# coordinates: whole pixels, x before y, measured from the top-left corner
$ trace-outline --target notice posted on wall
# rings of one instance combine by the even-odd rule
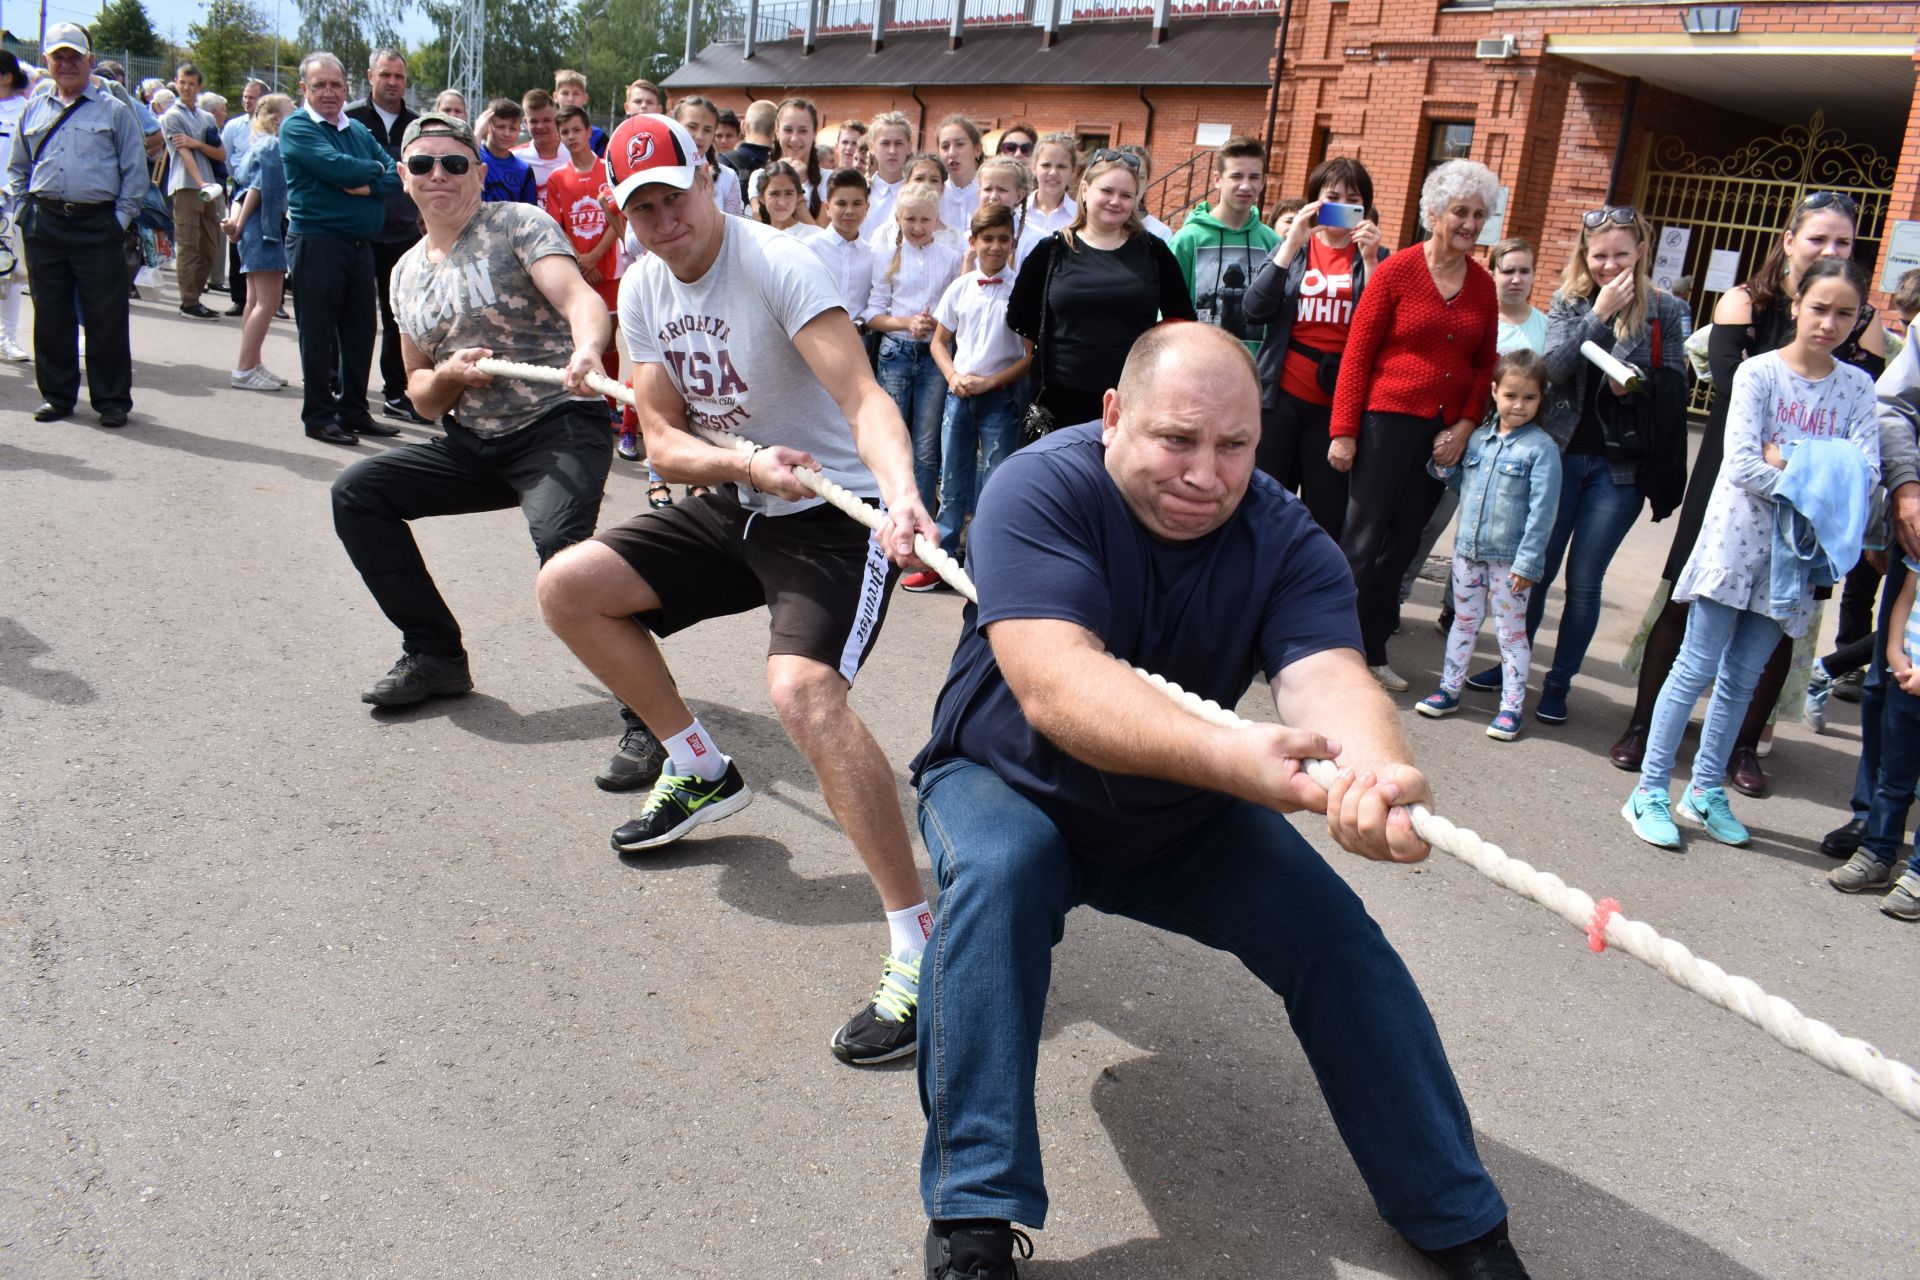
[[[1684,227],[1662,227],[1658,234],[1658,246],[1652,272],[1655,284],[1663,290],[1671,292],[1684,273],[1686,253],[1691,239],[1691,229]]]
[[[1704,292],[1723,293],[1733,288],[1737,282],[1741,256],[1737,250],[1715,249],[1711,253],[1703,287]]]
[[[1891,293],[1897,290],[1899,281],[1907,272],[1920,268],[1920,221],[1903,221],[1896,221],[1886,236],[1883,251],[1883,268],[1879,286],[1881,291]]]

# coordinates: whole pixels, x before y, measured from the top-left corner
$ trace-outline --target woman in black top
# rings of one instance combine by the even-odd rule
[[[1050,417],[1048,431],[1101,418],[1105,391],[1115,386],[1132,343],[1160,318],[1194,320],[1197,314],[1177,262],[1166,245],[1143,228],[1139,208],[1138,160],[1124,152],[1096,151],[1083,179],[1082,195],[1073,222],[1034,247],[1021,267],[1008,303],[1007,324],[1036,353],[1034,405]]]
[[[1725,429],[1734,374],[1744,360],[1778,349],[1795,336],[1790,300],[1805,269],[1821,257],[1852,257],[1857,207],[1849,196],[1831,192],[1811,192],[1793,209],[1788,228],[1749,281],[1724,293],[1715,305],[1708,345],[1712,388],[1708,421],[1687,487],[1663,577],[1671,585],[1691,555],[1723,457]],[[1609,751],[1610,761],[1624,770],[1637,771],[1643,758],[1653,705],[1677,655],[1686,628],[1687,604],[1669,600],[1648,635],[1640,670],[1636,703],[1627,730]],[[1784,637],[1757,686],[1728,763],[1728,781],[1745,795],[1764,795],[1768,787],[1758,759],[1758,745],[1785,684],[1791,662],[1792,642]],[[1863,306],[1856,329],[1833,355],[1877,377],[1886,363],[1884,341],[1872,307]]]

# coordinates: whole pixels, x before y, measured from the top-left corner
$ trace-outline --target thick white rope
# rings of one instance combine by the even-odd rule
[[[1474,832],[1417,804],[1407,807],[1414,831],[1435,849],[1459,859],[1498,884],[1541,905],[1587,933],[1592,950],[1614,946],[1667,976],[1670,980],[1759,1027],[1781,1043],[1876,1092],[1911,1117],[1920,1119],[1920,1071],[1882,1054],[1874,1046],[1801,1013],[1793,1003],[1767,993],[1749,978],[1729,974],[1644,922],[1621,916],[1611,898],[1598,903],[1582,890],[1509,854]],[[877,532],[885,526],[885,514],[817,471],[800,467],[794,473],[801,483],[847,515]],[[1233,712],[1139,668],[1129,668],[1171,700],[1208,723],[1227,728],[1254,727]],[[951,555],[916,536],[915,554],[967,599],[978,603],[974,585]],[[494,376],[557,384],[562,381],[562,370],[488,359],[478,362],[480,370]],[[628,388],[596,373],[587,378],[590,389],[630,404],[636,399]],[[716,445],[750,453],[757,446],[739,436],[697,427],[696,434]],[[1330,791],[1339,770],[1330,760],[1308,760],[1304,768],[1315,783]]]

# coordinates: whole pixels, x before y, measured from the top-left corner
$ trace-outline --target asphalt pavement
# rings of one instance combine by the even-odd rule
[[[424,522],[416,531],[442,590],[463,622],[478,688],[472,696],[384,714],[357,700],[399,648],[332,534],[327,485],[357,453],[302,437],[296,388],[272,396],[227,388],[239,327],[135,303],[135,412],[128,428],[32,423],[32,366],[0,365],[0,1165],[0,1273],[9,1276],[919,1276],[921,1113],[912,1071],[844,1068],[826,1042],[874,983],[886,937],[877,899],[766,700],[763,615],[709,623],[666,644],[683,690],[759,794],[750,809],[654,856],[621,861],[606,840],[636,803],[591,785],[618,732],[611,701],[539,622],[530,592],[537,561],[517,511]],[[1383,867],[1342,853],[1302,822],[1403,952],[1430,1004],[1536,1277],[1911,1277],[1920,1206],[1920,1123],[1623,956],[1589,954],[1581,933],[1450,859]],[[1123,920],[1079,912],[1058,952],[1038,1089],[1053,1214],[1022,1274],[1045,1280],[1148,1277],[1423,1277],[1432,1270],[1377,1218],[1276,1000],[1228,958]],[[1410,714],[1438,672],[1437,587],[1422,583],[1392,657],[1416,688],[1399,700],[1444,812],[1843,1030],[1920,1063],[1911,986],[1920,932],[1826,886],[1818,837],[1843,818],[1859,736],[1851,706],[1824,736],[1787,723],[1768,764],[1775,794],[1735,805],[1756,836],[1744,851],[1692,839],[1676,854],[1638,844],[1617,814],[1631,780],[1604,760],[1632,694],[1618,660],[1656,579],[1669,528],[1641,522],[1608,581],[1608,612],[1565,725],[1490,742],[1491,696],[1446,722]],[[901,798],[960,624],[959,599],[900,594],[854,697],[896,768]],[[643,509],[644,469],[616,461],[602,523]],[[296,374],[291,325],[276,323],[266,363]]]

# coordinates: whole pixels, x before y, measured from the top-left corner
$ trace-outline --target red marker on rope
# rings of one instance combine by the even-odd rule
[[[1596,954],[1604,952],[1608,946],[1604,934],[1610,918],[1619,913],[1619,905],[1615,899],[1605,898],[1596,903],[1587,931],[1589,949]]]

